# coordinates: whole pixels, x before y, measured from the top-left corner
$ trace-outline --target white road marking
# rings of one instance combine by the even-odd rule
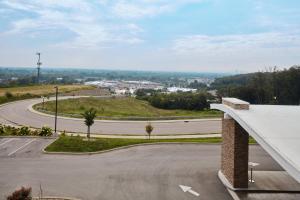
[[[34,139],[30,141],[25,144],[12,152],[7,155],[10,156],[20,150],[24,148],[31,143],[37,139]]]
[[[4,142],[0,144],[0,146],[4,146],[3,145],[14,140],[14,138],[10,138],[12,139],[7,140]]]
[[[192,187],[183,185],[179,185],[179,186],[183,191],[184,192],[188,192],[194,195],[195,196],[200,196],[200,194],[193,190],[192,191]]]

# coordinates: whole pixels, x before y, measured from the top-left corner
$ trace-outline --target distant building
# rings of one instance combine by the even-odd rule
[[[168,89],[167,87],[167,92],[171,93],[180,92],[178,91],[185,92],[195,92],[198,90],[196,89],[187,88],[177,87],[169,87]]]
[[[213,96],[217,96],[217,90],[208,90],[207,92]]]
[[[141,89],[155,89],[153,90],[163,89],[163,86],[159,83],[152,82],[148,81],[124,81],[104,80],[102,81],[93,81],[85,82],[85,85],[92,85],[97,86],[103,88],[107,88],[111,90],[114,93],[118,95],[133,94],[134,94],[136,90]]]

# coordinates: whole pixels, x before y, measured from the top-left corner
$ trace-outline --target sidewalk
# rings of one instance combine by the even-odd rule
[[[234,191],[228,188],[229,193],[231,194],[234,200],[292,200],[300,200],[300,184],[291,177],[287,172],[283,171],[254,171],[254,177],[255,183],[249,183],[249,188],[247,189]]]

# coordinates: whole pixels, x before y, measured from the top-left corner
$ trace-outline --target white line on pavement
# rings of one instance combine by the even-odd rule
[[[1,146],[5,144],[14,140],[14,138],[10,138],[12,139],[9,139],[2,143],[0,145]]]
[[[20,150],[25,147],[37,139],[34,139],[30,141],[25,144],[12,152],[7,155],[10,156]]]

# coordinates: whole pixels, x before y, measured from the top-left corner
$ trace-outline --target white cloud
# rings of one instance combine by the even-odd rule
[[[211,36],[209,35],[192,35],[180,37],[173,41],[169,49],[162,50],[161,54],[167,55],[172,58],[177,62],[173,64],[185,66],[185,70],[193,69],[198,70],[202,69],[219,71],[231,71],[234,69],[241,69],[249,71],[255,71],[259,69],[263,69],[270,66],[281,66],[288,67],[293,65],[300,61],[298,56],[300,49],[300,32],[289,33],[285,32],[266,32],[268,33],[250,34],[222,35]]]
[[[97,1],[97,2],[78,0],[46,0],[42,1],[36,0],[30,0],[25,3],[19,0],[11,0],[9,1],[3,1],[2,4],[5,5],[7,9],[19,12],[20,10],[30,14],[30,18],[29,16],[22,19],[18,19],[11,22],[11,29],[7,30],[4,34],[25,34],[31,37],[35,35],[50,35],[49,30],[58,31],[68,31],[73,33],[72,37],[68,38],[62,38],[63,41],[59,41],[53,45],[57,45],[65,47],[78,47],[95,48],[105,46],[109,43],[113,43],[117,42],[119,43],[136,44],[141,42],[142,40],[137,34],[143,30],[139,26],[133,23],[126,24],[109,24],[105,21],[106,17],[100,11],[99,6],[104,5],[105,1]]]
[[[141,5],[131,4],[123,2],[118,2],[113,8],[113,12],[117,15],[121,17],[130,18],[138,18],[146,16],[154,16],[156,15],[164,12],[170,10],[170,8],[168,5],[164,5],[156,6],[149,4],[151,5]]]
[[[120,17],[127,18],[134,18],[151,17],[168,12],[174,11],[180,7],[186,4],[193,3],[198,3],[204,1],[202,0],[171,0],[173,1],[167,0],[136,0],[128,1],[120,0],[115,2],[113,6],[113,13],[118,16]]]
[[[228,53],[237,53],[242,51],[245,52],[262,50],[269,51],[273,49],[300,48],[300,33],[297,32],[293,33],[289,33],[272,32],[268,33],[247,34],[227,35],[216,36],[200,35],[194,35],[186,36],[176,39],[173,44],[172,49],[174,51],[178,54],[199,54],[199,53],[207,55],[221,54]]]
[[[88,47],[95,48],[108,45],[110,43],[138,44],[143,42],[142,35],[145,30],[129,19],[129,21],[124,20],[118,21],[118,17],[131,18],[139,18],[147,16],[155,16],[166,12],[170,12],[175,10],[182,5],[189,3],[203,2],[200,0],[175,0],[171,1],[165,0],[133,0],[129,1],[119,0],[93,0],[89,1],[81,0],[27,0],[26,2],[22,0],[2,0],[0,3],[1,7],[5,10],[19,14],[22,13],[22,17],[17,19],[13,18],[10,19],[10,29],[6,30],[2,35],[13,34],[17,35],[22,34],[31,38],[40,36],[51,37],[51,34],[62,41],[57,41],[52,45],[59,45],[65,47]],[[63,32],[72,32],[71,36],[63,37]],[[58,37],[56,32],[62,36]]]

